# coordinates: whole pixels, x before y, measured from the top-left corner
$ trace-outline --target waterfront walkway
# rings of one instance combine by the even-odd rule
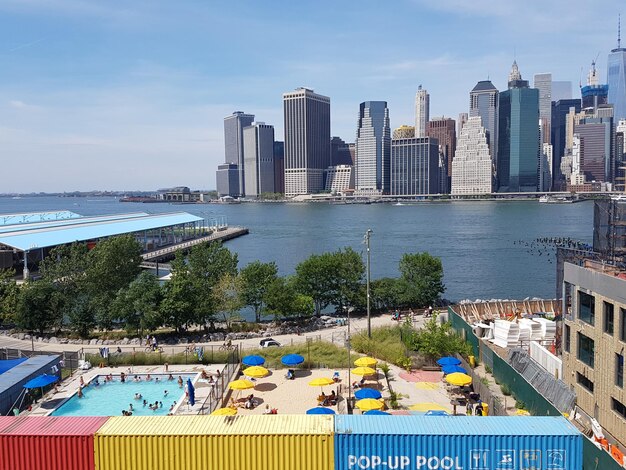
[[[217,231],[216,231],[207,236],[191,240],[189,240],[156,250],[144,253],[141,255],[144,261],[157,261],[163,259],[172,259],[177,250],[188,251],[191,247],[205,242],[218,241],[226,241],[249,233],[249,229],[242,227],[228,227]]]

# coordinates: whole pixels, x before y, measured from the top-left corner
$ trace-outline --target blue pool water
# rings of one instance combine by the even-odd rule
[[[193,380],[196,374],[180,374],[172,373],[174,380],[167,380],[169,375],[151,374],[152,380],[147,382],[146,375],[138,375],[142,380],[138,382],[133,381],[134,375],[128,376],[125,382],[121,384],[119,375],[115,375],[112,382],[106,382],[104,376],[98,376],[92,380],[89,385],[83,388],[83,397],[79,398],[76,393],[61,406],[52,413],[53,416],[122,416],[122,409],[129,410],[129,404],[133,405],[133,416],[167,415],[171,406],[175,403],[179,403],[184,397],[185,392],[184,385],[189,377]],[[156,401],[162,402],[162,407],[155,410],[150,409],[148,405]],[[179,375],[183,380],[183,388],[180,388],[177,382]],[[142,395],[142,399],[135,399],[136,392]],[[101,385],[95,386],[96,378]],[[143,400],[147,401],[147,405],[143,406]]]

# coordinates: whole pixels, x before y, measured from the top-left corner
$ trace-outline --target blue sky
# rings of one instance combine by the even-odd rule
[[[575,98],[582,69],[583,79],[597,54],[601,80],[606,79],[606,56],[616,43],[617,15],[625,3],[612,0],[593,2],[586,0],[500,0],[296,1],[24,0],[1,0],[0,11],[0,192],[59,191],[99,189],[151,189],[180,185],[206,190],[215,188],[215,169],[223,160],[223,117],[239,109],[275,126],[277,141],[283,136],[281,93],[306,85],[331,98],[332,134],[353,142],[359,102],[369,100],[388,100],[392,127],[413,123],[413,99],[419,83],[431,94],[431,116],[456,116],[468,110],[469,92],[478,80],[489,78],[503,90],[514,56],[525,80],[540,72],[552,72],[555,80],[572,80]]]

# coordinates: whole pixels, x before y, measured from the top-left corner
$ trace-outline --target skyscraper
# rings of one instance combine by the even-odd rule
[[[274,127],[261,122],[255,122],[251,126],[244,128],[244,165],[245,197],[257,197],[264,193],[275,193],[274,165]]]
[[[450,118],[440,117],[432,120],[428,122],[427,136],[438,140],[441,154],[442,153],[447,164],[447,176],[450,177],[452,169],[452,163],[455,153],[457,141],[456,136],[456,124],[454,120]]]
[[[285,191],[284,176],[284,142],[280,141],[275,141],[274,144],[274,193],[283,193],[283,195]]]
[[[552,94],[552,73],[541,73],[534,75],[534,88],[539,89],[539,117],[541,121],[542,135],[542,143],[550,143],[550,130]]]
[[[333,137],[330,143],[331,147],[330,166],[345,165],[352,165],[352,158],[350,152],[349,145],[344,140],[339,137]]]
[[[490,80],[484,80],[477,83],[470,93],[470,117],[477,116],[481,117],[482,125],[487,132],[487,137],[489,145],[491,157],[494,163],[495,168],[497,163],[498,143],[498,112],[499,101],[498,99],[499,93]]]
[[[439,193],[439,153],[437,141],[430,138],[411,138],[407,139],[392,140],[391,175],[391,195],[418,196]]]
[[[427,125],[429,118],[429,93],[419,85],[416,93],[415,102],[415,137],[426,137]]]
[[[283,94],[284,113],[285,179],[285,192],[286,196],[316,193],[323,190],[323,173],[330,163],[330,98],[317,94],[313,90],[305,88],[299,88],[294,91]]]
[[[216,188],[219,197],[227,196],[232,197],[237,197],[240,195],[239,186],[239,174],[238,165],[234,163],[219,164],[216,173]]]
[[[486,133],[479,115],[469,118],[458,139],[456,153],[452,163],[452,172],[451,195],[473,195],[490,194],[493,190],[493,165],[489,150]]]
[[[574,127],[574,135],[578,136],[580,143],[580,173],[584,174],[586,182],[612,182],[614,163],[614,142],[613,109],[608,106],[599,108],[595,111],[588,109],[583,111],[578,117],[577,122]]]
[[[608,70],[607,74],[608,90],[608,102],[614,106],[614,118],[616,123],[621,119],[626,118],[626,48],[621,48],[621,32],[619,20],[618,21],[618,31],[617,48],[613,49],[608,56]]]
[[[385,194],[389,193],[390,179],[391,135],[387,102],[383,101],[368,101],[360,104],[359,111],[356,145],[355,182],[355,189],[358,194]]]
[[[566,179],[560,169],[562,159],[566,154],[567,116],[572,109],[575,114],[581,111],[581,99],[564,99],[552,103],[551,122],[551,140],[553,151],[553,156],[552,173],[553,179],[552,186],[553,190],[565,190]]]
[[[411,138],[415,136],[415,126],[402,125],[398,128],[394,129],[392,136],[392,139],[394,139]]]
[[[245,195],[244,168],[243,141],[243,129],[251,125],[255,116],[247,114],[241,111],[236,111],[230,116],[224,118],[225,155],[225,163],[232,163],[237,164],[238,178],[238,189],[239,195]]]
[[[588,74],[587,81],[587,85],[581,88],[581,96],[582,108],[597,108],[608,103],[608,85],[603,85],[599,84],[599,75],[595,66],[595,61],[592,61],[591,68]]]
[[[456,132],[457,136],[460,136],[463,127],[468,120],[469,116],[468,113],[459,113],[458,119],[457,122],[457,128]]]
[[[499,95],[498,153],[497,174],[500,192],[514,192],[537,191],[538,180],[539,142],[539,90],[528,87],[528,81],[523,80],[515,60],[509,75],[508,89]]]

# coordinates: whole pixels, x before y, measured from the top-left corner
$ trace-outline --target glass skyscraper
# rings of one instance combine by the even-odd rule
[[[225,155],[225,163],[232,163],[237,164],[238,178],[238,193],[243,196],[245,192],[243,138],[243,129],[249,126],[253,123],[255,116],[250,114],[246,114],[241,111],[236,111],[231,115],[224,118]]]
[[[481,122],[487,133],[487,137],[491,156],[495,165],[497,162],[498,140],[498,98],[499,92],[490,80],[484,80],[477,83],[470,93],[470,108],[469,117],[477,116],[481,117]],[[459,136],[462,131],[461,128],[458,132]]]
[[[608,102],[614,106],[614,118],[616,123],[621,119],[626,118],[626,48],[621,48],[621,43],[620,30],[618,25],[618,35],[617,48],[613,49],[608,56],[608,70],[607,74],[608,88]]]
[[[387,101],[368,101],[360,104],[356,142],[356,165],[355,189],[358,194],[389,194],[390,183],[391,134]]]

